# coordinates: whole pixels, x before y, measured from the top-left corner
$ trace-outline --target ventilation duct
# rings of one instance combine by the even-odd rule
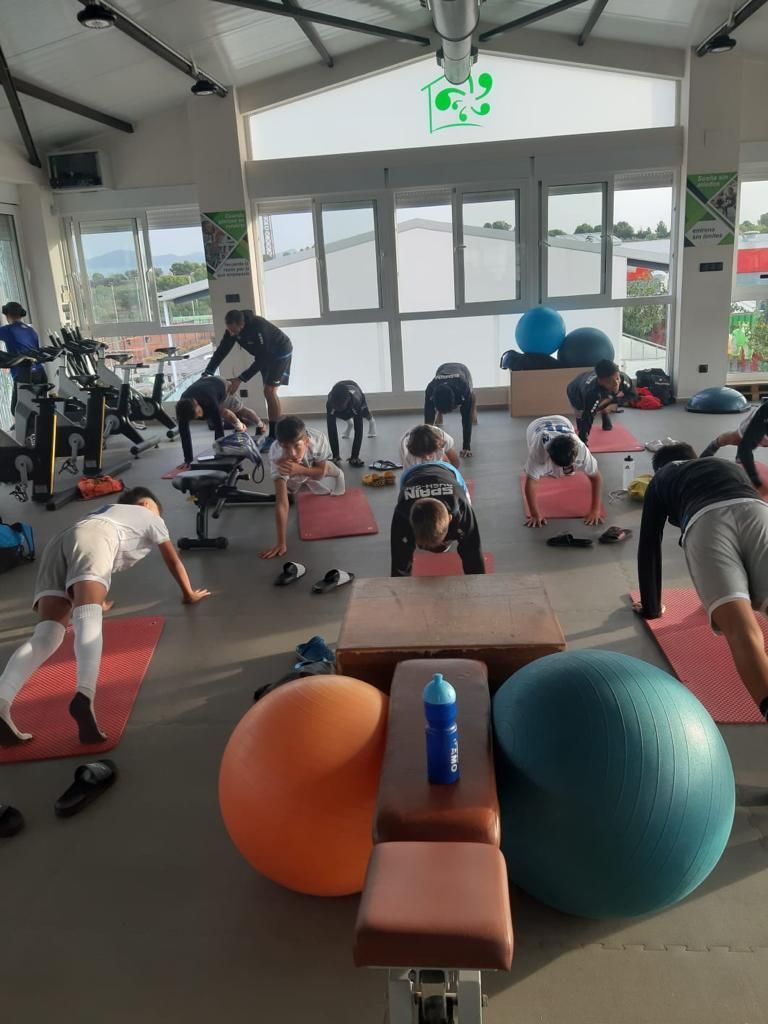
[[[473,44],[473,36],[479,24],[479,6],[485,0],[422,0],[422,4],[430,10],[435,33],[440,37],[442,45],[437,52],[437,62],[442,68],[446,78],[451,84],[460,85],[466,81],[477,58],[477,49]]]

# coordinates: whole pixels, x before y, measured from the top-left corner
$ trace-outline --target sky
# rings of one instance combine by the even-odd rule
[[[154,254],[176,254],[184,256],[193,253],[198,254],[199,261],[204,263],[202,232],[201,227],[187,227],[189,228],[150,230],[150,245]],[[85,236],[85,245],[87,257],[97,257],[118,250],[130,250],[134,247],[132,233],[128,230],[89,232]]]

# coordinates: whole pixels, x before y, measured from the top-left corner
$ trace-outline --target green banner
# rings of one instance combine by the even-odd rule
[[[240,277],[250,275],[250,262],[245,209],[214,212],[203,212],[201,216],[206,264],[209,278]]]
[[[684,243],[686,247],[710,245],[733,245],[735,238],[735,226],[738,191],[738,177],[736,172],[720,172],[716,173],[688,175],[686,187],[685,227]]]

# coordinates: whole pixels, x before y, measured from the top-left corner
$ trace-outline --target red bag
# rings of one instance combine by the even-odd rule
[[[644,410],[656,410],[663,407],[663,403],[651,393],[649,389],[645,387],[636,388],[637,399],[630,403],[633,408]]]
[[[76,485],[81,499],[86,500],[111,494],[123,491],[125,486],[123,481],[112,477],[108,475],[90,478],[84,477]]]

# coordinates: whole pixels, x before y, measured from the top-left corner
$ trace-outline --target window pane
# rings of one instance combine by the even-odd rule
[[[154,364],[158,362],[157,348],[173,346],[189,357],[183,360],[166,363],[164,395],[166,401],[176,401],[189,383],[199,377],[210,359],[216,341],[211,328],[197,330],[192,326],[187,332],[161,333],[116,337],[107,337],[96,339],[107,343],[109,352],[131,352],[134,361]],[[131,385],[143,394],[151,395],[157,366],[151,364],[147,369],[134,371],[131,376]],[[107,361],[112,369],[119,373],[119,364],[110,361],[107,353]]]
[[[453,219],[450,192],[437,195],[402,194],[396,197],[397,266],[399,307],[402,312],[414,312],[455,309]]]
[[[669,306],[660,304],[651,304],[638,307],[618,307],[599,309],[562,311],[567,333],[579,327],[595,327],[605,332],[614,344],[616,361],[625,372],[632,376],[640,369],[654,367],[667,368],[668,355],[667,342]]]
[[[768,369],[768,304],[765,299],[757,299],[749,300],[741,299],[731,304],[728,339],[728,357],[729,379],[734,380],[758,374],[763,380]]]
[[[329,305],[329,310],[369,309],[380,307],[379,291],[376,228],[374,202],[368,202],[363,204],[344,204],[324,205],[322,209],[323,234]]]
[[[80,239],[85,266],[85,277],[89,287],[95,323],[112,323],[146,321],[148,316],[146,307],[143,269],[139,263],[136,242],[135,221],[125,221],[106,224],[80,224]]]
[[[204,252],[202,232],[199,221],[193,226],[153,228],[150,223],[149,234],[151,261],[158,298],[161,322],[168,324],[205,324],[213,322]]]
[[[462,206],[463,226],[463,247],[465,302],[512,300],[519,297],[519,277],[517,213],[517,194],[464,194]]]
[[[549,296],[595,295],[603,291],[603,225],[605,185],[592,185],[559,187],[547,190],[547,290]]]
[[[422,391],[433,377],[438,366],[446,362],[461,362],[469,367],[475,387],[508,385],[509,373],[498,368],[501,354],[508,349],[516,348],[514,334],[520,315],[488,316],[448,318],[402,322],[402,327],[405,390]]]
[[[622,188],[618,183],[614,193],[613,262],[612,297],[664,295],[669,294],[670,286],[671,251],[670,227],[672,220],[672,187],[636,188]]]
[[[386,392],[391,390],[391,378],[388,325],[384,323],[296,326],[286,329],[293,344],[293,358],[290,385],[284,389],[288,395],[326,395],[338,380],[353,379],[367,392]]]
[[[740,187],[739,206],[739,221],[736,288],[764,288],[768,294],[768,180],[742,182]]]
[[[263,280],[265,316],[273,320],[310,318],[320,316],[316,245],[311,208],[306,207],[285,212],[260,212],[259,219],[263,266]]]
[[[3,214],[0,218],[0,298],[3,304],[9,301],[17,301],[25,308],[29,308],[24,284],[13,215]]]

